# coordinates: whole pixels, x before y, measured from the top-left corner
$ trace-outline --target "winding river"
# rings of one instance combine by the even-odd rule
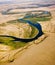
[[[37,28],[39,32],[34,38],[26,39],[19,38],[12,36],[4,35],[0,35],[0,37],[10,37],[14,39],[14,40],[11,41],[17,41],[26,42],[30,42],[36,39],[42,35],[43,34],[41,26],[39,23],[34,23],[28,20],[18,19],[22,22],[24,22],[28,23],[33,26]]]

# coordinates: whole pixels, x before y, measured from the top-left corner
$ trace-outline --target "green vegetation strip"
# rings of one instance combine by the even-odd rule
[[[29,20],[35,23],[39,21],[47,21],[51,20],[51,13],[48,11],[43,11],[39,10],[41,11],[31,12],[27,12],[23,19],[28,20]],[[40,14],[40,12],[41,12],[41,13]]]
[[[52,18],[50,17],[38,17],[40,18],[34,17],[33,18],[31,17],[29,18],[24,18],[24,20],[29,20],[35,23],[37,23],[39,21],[44,21],[42,22],[47,21],[48,21]]]
[[[0,37],[0,44],[11,46],[12,49],[17,49],[26,45],[25,42],[15,41],[17,42],[13,41],[12,40],[14,39],[7,37]]]

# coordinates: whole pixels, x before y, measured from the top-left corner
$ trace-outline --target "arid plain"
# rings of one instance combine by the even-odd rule
[[[43,41],[38,44],[36,43],[37,44],[33,44],[26,49],[25,49],[18,54],[17,53],[17,57],[13,62],[9,63],[0,63],[0,65],[55,65],[55,6],[50,6],[52,7],[42,7],[38,8],[24,9],[19,9],[17,10],[15,9],[11,12],[16,11],[14,12],[20,11],[18,12],[22,11],[22,12],[34,10],[45,10],[50,11],[52,15],[52,19],[50,21],[46,22],[38,22],[41,24],[43,32],[48,36],[43,40]],[[14,20],[20,18],[21,18],[26,14],[18,14],[8,15],[4,15],[0,13],[0,24],[6,22],[10,20]],[[8,6],[10,5],[4,5],[6,6],[2,5],[0,8],[0,12],[3,10],[7,9],[7,8],[12,6],[13,8],[14,6],[17,7],[17,5],[12,5]]]

